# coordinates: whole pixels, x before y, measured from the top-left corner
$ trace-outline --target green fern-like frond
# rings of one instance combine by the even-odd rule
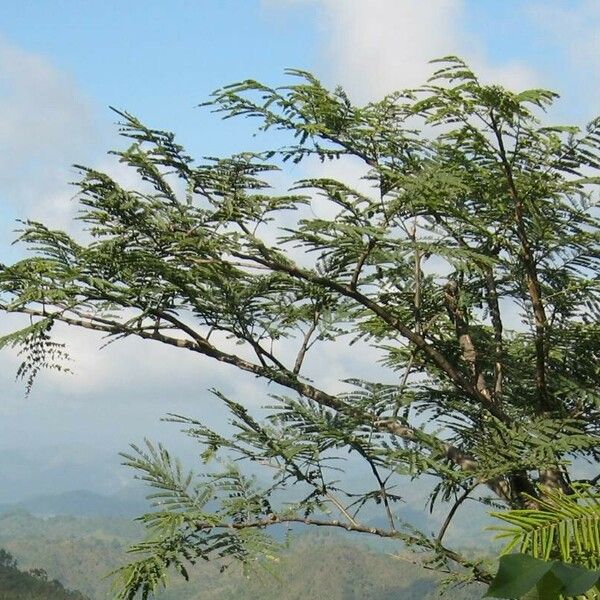
[[[507,553],[517,549],[521,552],[543,560],[559,559],[567,563],[575,563],[597,570],[600,566],[600,495],[595,489],[588,486],[577,486],[573,494],[566,494],[556,491],[545,491],[544,498],[537,501],[540,509],[525,509],[490,513],[495,517],[505,522],[508,526],[493,527],[498,533],[497,538],[509,540],[502,552]]]

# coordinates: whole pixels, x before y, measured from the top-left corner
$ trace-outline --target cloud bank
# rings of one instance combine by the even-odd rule
[[[267,10],[283,10],[304,5],[316,8],[320,24],[321,49],[319,69],[331,82],[342,85],[358,101],[372,100],[399,89],[415,87],[423,83],[432,72],[431,60],[448,55],[459,55],[467,60],[484,78],[517,87],[529,86],[536,82],[536,74],[522,61],[494,64],[487,58],[483,41],[465,31],[464,23],[467,6],[462,0],[401,0],[288,0],[283,2],[268,1],[263,4]]]
[[[0,217],[4,217],[2,239],[8,235],[8,218],[37,216],[59,226],[66,223],[72,204],[67,201],[74,191],[67,183],[73,179],[72,163],[86,161],[98,154],[103,142],[100,120],[92,102],[68,75],[56,67],[43,56],[29,52],[10,43],[0,36],[0,146],[3,150],[0,165]]]

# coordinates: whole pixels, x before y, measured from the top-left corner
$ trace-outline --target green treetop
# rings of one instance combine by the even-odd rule
[[[50,336],[56,322],[106,333],[111,338],[135,336],[215,359],[274,384],[268,417],[261,420],[239,402],[215,392],[232,416],[235,433],[225,436],[190,418],[174,417],[202,445],[206,462],[216,455],[240,459],[201,479],[185,472],[163,447],[137,448],[126,458],[158,492],[156,511],[144,517],[151,537],[134,548],[139,559],[124,570],[124,599],[155,588],[170,565],[185,575],[187,563],[203,558],[239,559],[247,564],[272,554],[271,525],[301,522],[400,540],[428,552],[441,571],[461,564],[475,580],[490,581],[486,568],[444,544],[444,533],[458,506],[468,498],[513,508],[533,508],[547,489],[571,491],[574,461],[598,462],[600,338],[599,221],[594,191],[599,181],[600,120],[585,128],[543,125],[538,117],[557,97],[551,92],[533,89],[518,93],[481,83],[463,62],[449,56],[425,86],[356,107],[340,88],[330,92],[308,72],[290,71],[291,85],[279,89],[250,80],[218,90],[207,104],[224,117],[253,117],[261,130],[278,129],[290,144],[265,152],[194,162],[170,133],[147,128],[129,113],[122,113],[122,134],[133,142],[117,156],[144,180],[138,189],[126,189],[107,174],[83,167],[79,186],[80,217],[93,237],[85,243],[36,222],[26,222],[20,239],[32,249],[32,256],[0,270],[0,310],[30,315],[33,324],[5,338],[3,343],[21,346],[24,361],[20,373],[30,385],[40,367],[63,367],[65,349]],[[388,371],[385,381],[351,380],[351,391],[339,394],[306,375],[305,355],[356,341],[357,360],[380,361]],[[298,162],[315,156],[326,164],[349,158],[364,164],[369,193],[331,176],[297,181],[289,194],[277,194],[267,182],[284,161]],[[448,503],[448,518],[436,536],[423,535],[401,522],[396,508],[403,484],[425,475],[434,477],[430,501]],[[349,451],[364,462],[373,478],[367,489],[347,489],[335,468]],[[244,472],[244,460],[263,467],[271,478],[265,487]],[[373,528],[361,518],[368,506],[379,507],[386,524]],[[307,210],[310,198],[336,216],[325,220]],[[281,489],[297,494],[294,503],[280,503]]]

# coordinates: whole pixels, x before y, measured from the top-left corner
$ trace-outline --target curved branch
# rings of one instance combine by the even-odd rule
[[[476,483],[465,489],[463,493],[457,499],[451,508],[442,525],[438,534],[436,538],[436,543],[441,544],[442,540],[456,512],[462,503],[468,498],[470,493],[480,484],[477,481]]]
[[[394,530],[389,530],[376,527],[370,527],[360,524],[345,523],[335,520],[328,520],[305,517],[278,515],[273,514],[266,518],[252,521],[229,523],[225,522],[221,523],[201,522],[195,524],[196,531],[210,531],[216,529],[241,530],[251,528],[263,529],[273,525],[283,525],[289,523],[297,523],[312,526],[321,527],[340,528],[352,532],[372,535],[383,538],[400,540],[410,545],[424,546],[424,539],[418,536]],[[466,568],[471,569],[477,581],[484,583],[490,583],[493,578],[491,574],[456,551],[439,544],[427,545],[429,549],[438,552],[447,558]]]
[[[302,381],[291,371],[258,365],[218,349],[205,338],[186,325],[184,331],[194,336],[194,341],[165,335],[158,330],[132,329],[125,326],[121,323],[92,315],[81,315],[77,318],[70,317],[60,310],[50,311],[45,307],[38,310],[25,307],[11,307],[5,304],[0,304],[0,310],[45,318],[50,317],[59,322],[74,326],[115,335],[134,335],[143,339],[155,340],[165,344],[195,352],[205,355],[286,387],[323,406],[361,420],[379,431],[397,436],[407,441],[422,444],[430,450],[443,455],[453,462],[462,470],[471,471],[477,469],[477,462],[471,457],[450,444],[432,435],[402,424],[394,419],[381,419],[374,415],[351,406],[338,398]],[[180,325],[180,321],[171,315],[162,315],[165,320]]]

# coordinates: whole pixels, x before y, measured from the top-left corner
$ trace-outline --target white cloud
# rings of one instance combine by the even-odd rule
[[[71,163],[87,161],[98,152],[101,145],[101,131],[96,113],[92,103],[71,78],[43,57],[10,44],[6,39],[0,37],[0,146],[3,150],[0,165],[0,202],[11,217],[32,217],[43,218],[58,225],[64,225],[72,209],[72,203],[67,202],[74,190],[68,184],[74,177]]]
[[[374,100],[389,92],[422,84],[432,72],[430,60],[451,54],[463,56],[486,79],[497,81],[509,86],[522,87],[531,85],[536,79],[531,69],[519,62],[493,66],[487,59],[484,48],[463,30],[464,12],[467,8],[462,0],[372,0],[368,2],[361,0],[289,0],[283,3],[265,2],[265,7],[271,9],[311,3],[320,7],[322,48],[321,63],[329,79],[344,86],[357,101]]]
[[[377,0],[366,2],[359,0],[322,0],[327,18],[326,25],[328,33],[325,51],[330,58],[335,80],[347,86],[351,93],[358,96],[368,95],[369,99],[376,98],[395,89],[420,85],[429,70],[427,61],[454,52],[458,29],[457,22],[462,3],[455,0],[434,0],[429,2]]]

